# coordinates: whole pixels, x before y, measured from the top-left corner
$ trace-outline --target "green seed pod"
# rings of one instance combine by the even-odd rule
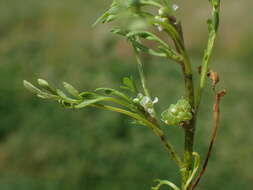
[[[162,118],[163,121],[167,124],[173,126],[180,126],[189,121],[193,118],[192,117],[191,107],[189,103],[186,99],[182,99],[178,101],[177,104],[174,104],[170,105],[170,107],[161,114]]]

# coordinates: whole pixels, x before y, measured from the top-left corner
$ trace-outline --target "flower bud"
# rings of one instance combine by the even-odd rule
[[[174,104],[170,105],[170,107],[162,113],[162,120],[167,124],[173,126],[179,126],[191,120],[192,118],[191,106],[190,105],[188,101],[184,99],[182,99],[178,101],[177,104]]]

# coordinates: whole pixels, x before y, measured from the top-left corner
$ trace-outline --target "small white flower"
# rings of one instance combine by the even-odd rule
[[[179,7],[177,4],[173,4],[172,7],[173,10],[176,11],[180,8]]]
[[[137,103],[143,107],[145,111],[149,113],[153,118],[155,114],[155,112],[153,106],[154,104],[158,102],[158,98],[156,96],[153,101],[150,97],[146,96],[142,95],[144,94],[139,93],[136,98],[133,99],[133,102],[136,103]]]
[[[147,112],[152,115],[153,115],[154,111],[152,108],[148,108],[150,109],[147,109]]]
[[[144,96],[140,102],[140,104],[144,107],[148,107],[153,104],[152,103],[152,102],[150,98],[146,96]]]
[[[158,103],[159,100],[156,96],[153,101],[153,104]]]

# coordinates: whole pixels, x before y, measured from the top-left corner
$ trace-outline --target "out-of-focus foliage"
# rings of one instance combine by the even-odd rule
[[[131,48],[123,41],[113,37],[109,32],[107,27],[103,26],[93,29],[91,25],[109,3],[97,0],[75,0],[71,1],[63,0],[24,0],[1,0],[0,5],[0,165],[0,189],[9,190],[63,190],[72,189],[103,190],[108,189],[112,190],[147,189],[152,186],[154,178],[169,178],[174,181],[179,177],[174,174],[174,168],[168,160],[165,152],[159,144],[159,140],[151,134],[143,127],[135,127],[128,118],[117,114],[102,112],[92,109],[76,111],[66,110],[53,103],[43,103],[23,89],[22,83],[23,79],[34,81],[38,77],[46,78],[57,84],[61,81],[68,81],[79,89],[93,89],[100,86],[117,87],[121,77],[128,76],[131,71],[136,79],[136,65],[132,55]],[[240,1],[223,1],[222,7],[223,11],[217,49],[212,69],[219,70],[223,82],[222,86],[226,86],[229,92],[222,105],[222,125],[210,166],[199,188],[204,189],[210,189],[251,190],[253,178],[252,170],[253,142],[252,138],[253,130],[252,125],[253,105],[250,100],[253,95],[252,84],[252,75],[253,47],[251,43],[253,28],[250,24],[252,1],[248,0]],[[180,72],[177,65],[166,63],[162,58],[151,59],[146,55],[147,72],[149,84],[153,96],[157,96],[164,106],[159,110],[163,110],[183,95],[183,86],[178,85],[181,81]],[[206,25],[205,21],[208,15],[208,3],[202,0],[197,1],[180,1],[179,13],[182,17],[186,38],[186,43],[195,57],[194,64],[199,65],[201,52],[206,42]],[[211,124],[203,121],[210,121],[212,107],[202,103],[201,119],[197,129],[197,137],[198,151],[203,155],[207,147],[207,140],[210,134]],[[180,129],[174,128],[168,128],[168,134],[175,144],[181,141]],[[211,91],[206,90],[205,94],[212,102],[212,95]]]

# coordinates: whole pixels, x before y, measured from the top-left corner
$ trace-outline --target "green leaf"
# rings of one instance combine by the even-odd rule
[[[123,36],[125,37],[129,32],[129,30],[122,29],[118,28],[113,28],[112,30],[111,28],[111,33]]]
[[[132,44],[134,48],[136,48],[137,51],[142,52],[155,56],[162,57],[166,57],[166,53],[165,53],[155,50],[152,49],[147,47],[136,41],[132,41]]]
[[[191,183],[193,179],[197,172],[200,165],[200,156],[197,152],[193,152],[194,160],[195,158],[194,163],[193,170],[189,178],[188,178],[184,188],[187,189],[188,187]]]
[[[146,31],[132,31],[130,32],[125,32],[124,35],[125,36],[130,40],[135,48],[139,51],[150,54],[150,55],[162,57],[167,57],[172,59],[176,61],[181,61],[182,59],[182,57],[165,42],[153,33]],[[156,42],[161,46],[158,46],[158,50],[155,50],[145,46],[137,39],[140,38]]]
[[[98,93],[90,92],[84,92],[80,93],[80,96],[85,99],[94,99],[101,96],[101,95],[96,94]]]
[[[124,86],[121,86],[122,89],[128,90],[134,94],[136,95],[137,93],[137,89],[135,83],[136,82],[134,82],[132,77],[124,77],[122,83],[123,81]]]
[[[80,99],[80,96],[78,90],[75,88],[70,84],[66,82],[63,82],[63,85],[66,90],[72,95],[77,98]]]
[[[51,99],[58,100],[59,98],[59,97],[53,94],[50,94],[42,91],[38,88],[33,85],[29,82],[25,80],[24,79],[23,83],[26,89],[27,89],[34,94],[38,95],[36,96],[43,99]],[[40,82],[42,82],[41,80]],[[45,82],[44,84],[46,84]]]
[[[40,94],[43,92],[38,88],[34,86],[34,85],[29,82],[25,80],[23,82],[24,87],[31,92],[35,94]]]
[[[161,46],[158,47],[158,48],[160,51],[165,53],[167,57],[178,62],[182,61],[183,59],[183,57],[177,53],[172,49],[165,48]]]
[[[164,47],[169,48],[170,48],[167,43],[160,39],[159,37],[152,33],[147,31],[132,31],[130,32],[126,35],[128,38],[133,37],[137,37],[137,36],[141,38],[157,42]]]
[[[79,104],[74,106],[74,108],[81,109],[79,108],[83,108],[89,106],[93,104],[99,103],[99,102],[108,100],[108,97],[101,96],[99,97],[98,95],[98,97],[94,99],[90,99],[84,100],[80,103]]]
[[[56,89],[52,88],[46,80],[42,79],[37,79],[38,84],[43,88],[48,91],[55,95],[57,94],[56,91]]]
[[[121,12],[123,7],[122,8],[122,3],[119,2],[114,0],[111,5],[109,9],[101,16],[97,19],[93,25],[94,26],[95,26],[99,23],[107,23],[111,22],[116,19],[118,14]]]
[[[60,99],[59,96],[54,95],[43,92],[39,94],[37,94],[37,97],[44,99],[48,99],[59,100]]]
[[[158,8],[164,7],[161,5],[161,4],[156,1],[150,0],[140,0],[141,4],[144,5],[154,6]]]
[[[180,190],[180,188],[178,187],[173,183],[167,180],[162,180],[158,179],[154,181],[158,182],[158,184],[154,187],[150,188],[153,190],[158,190],[164,185],[168,185],[169,186],[174,190]]]
[[[58,89],[56,91],[60,98],[65,101],[72,104],[79,103],[80,101],[81,100],[76,100],[68,97],[64,92]]]
[[[94,27],[100,23],[104,23],[106,19],[107,19],[110,14],[107,12],[106,12],[98,18],[92,26]]]
[[[119,97],[125,100],[129,103],[132,103],[131,97],[130,99],[128,96],[121,92],[111,88],[98,88],[94,91],[97,92],[102,91],[107,95],[114,95]]]

